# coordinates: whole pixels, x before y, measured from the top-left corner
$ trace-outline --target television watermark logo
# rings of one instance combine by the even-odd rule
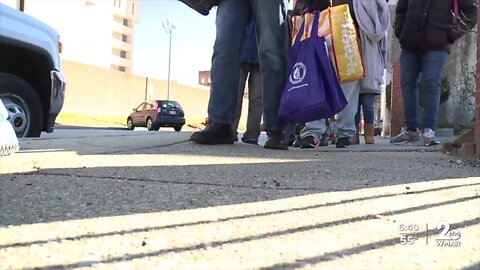
[[[461,240],[460,242],[461,235],[460,231],[457,229],[451,229],[449,223],[445,221],[442,221],[438,223],[437,227],[438,233],[439,231],[438,236],[436,240],[437,247],[460,247],[461,245]]]
[[[413,245],[418,238],[419,238],[418,234],[421,227],[417,224],[400,224],[399,228],[401,236],[400,237],[400,244],[403,245]]]
[[[400,224],[399,229],[401,235],[399,240],[401,245],[412,245],[417,242],[420,238],[425,238],[426,245],[429,245],[429,238],[435,236],[435,243],[437,247],[460,247],[461,243],[460,239],[461,237],[461,233],[459,229],[452,229],[447,221],[442,221],[437,224],[437,229],[432,231],[434,232],[431,235],[432,229],[429,230],[429,223],[425,224],[425,231],[420,225],[413,223],[404,224]]]

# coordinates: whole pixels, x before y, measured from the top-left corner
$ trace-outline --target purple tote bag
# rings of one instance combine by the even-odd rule
[[[287,82],[280,101],[279,112],[279,117],[289,122],[298,123],[308,122],[333,116],[340,111],[346,106],[347,102],[340,86],[339,81],[327,52],[325,37],[318,37],[318,28],[319,12],[315,11],[311,35],[310,37],[301,41],[301,37],[304,30],[305,24],[303,23],[293,45],[289,48],[288,55]]]

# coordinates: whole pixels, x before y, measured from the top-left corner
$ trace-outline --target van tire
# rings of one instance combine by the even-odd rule
[[[9,119],[13,126],[17,137],[39,137],[43,126],[43,111],[41,101],[34,88],[26,81],[20,77],[6,73],[0,73],[0,97],[5,106],[13,118]]]

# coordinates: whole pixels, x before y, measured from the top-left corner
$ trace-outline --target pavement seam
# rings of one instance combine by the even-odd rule
[[[32,175],[53,176],[74,177],[91,179],[92,178],[107,180],[111,180],[133,182],[140,182],[161,183],[165,184],[188,185],[210,186],[248,189],[278,190],[283,191],[342,191],[344,190],[335,190],[318,188],[306,187],[295,188],[293,187],[286,187],[270,186],[266,185],[262,186],[253,186],[233,184],[225,184],[206,182],[177,181],[173,181],[156,179],[131,178],[127,178],[108,176],[82,175],[74,174],[52,173],[41,173],[38,171],[34,172],[26,173],[18,173],[17,175],[31,176]]]
[[[309,188],[290,188],[267,186],[252,186],[232,184],[224,184],[204,182],[177,181],[173,181],[154,179],[127,178],[108,176],[83,175],[73,174],[47,173],[40,173],[38,170],[37,172],[25,173],[18,173],[15,175],[33,176],[31,175],[54,176],[71,176],[81,178],[86,178],[90,179],[92,178],[108,180],[118,180],[132,182],[148,182],[169,184],[186,185],[212,186],[221,187],[241,188],[246,189],[261,189],[293,191],[303,191],[307,190],[320,191],[327,191],[327,189]]]
[[[111,154],[115,154],[129,152],[139,150],[143,150],[157,148],[167,147],[185,143],[189,141],[190,140],[187,140],[183,141],[166,144],[158,145],[153,145],[139,148],[127,149],[120,150],[116,151],[96,152],[95,153],[96,155]]]

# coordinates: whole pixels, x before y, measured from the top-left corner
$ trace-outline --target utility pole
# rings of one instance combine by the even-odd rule
[[[19,10],[23,12],[24,10],[25,4],[25,0],[19,0]]]
[[[170,75],[171,57],[171,52],[172,34],[173,30],[177,27],[170,23],[171,22],[167,19],[169,18],[165,18],[162,24],[163,27],[166,33],[169,34],[169,48],[168,67],[168,77],[167,96],[167,100],[169,100],[170,94]]]

